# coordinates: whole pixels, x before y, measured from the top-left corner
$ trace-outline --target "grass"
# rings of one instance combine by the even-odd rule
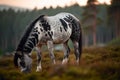
[[[47,79],[52,80],[87,80],[119,80],[120,78],[120,47],[105,47],[103,48],[89,48],[83,50],[82,56],[80,61],[80,65],[76,65],[75,62],[75,57],[73,53],[73,51],[71,51],[69,58],[69,63],[66,65],[61,65],[61,62],[63,57],[63,53],[60,51],[55,51],[56,61],[57,59],[57,63],[56,65],[52,65],[49,56],[48,52],[46,52],[43,54],[42,55],[42,64],[43,70],[40,72],[35,72],[36,66],[36,56],[34,53],[32,57],[33,59],[33,63],[32,72],[28,74],[21,73],[20,70],[15,68],[13,64],[13,56],[5,56],[0,58],[0,80],[49,80]]]
[[[111,46],[119,46],[120,44],[120,37],[118,38],[111,40],[113,41],[108,42],[108,45]]]

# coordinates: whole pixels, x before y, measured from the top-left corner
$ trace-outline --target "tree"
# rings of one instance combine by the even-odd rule
[[[109,21],[113,20],[115,29],[115,34],[116,38],[119,37],[120,37],[120,0],[111,0],[111,4],[108,9],[108,13],[110,17]]]
[[[88,0],[87,2],[87,6],[83,9],[85,9],[82,15],[83,15],[83,19],[82,20],[84,28],[85,26],[84,31],[89,31],[88,30],[89,29],[91,31],[93,36],[93,45],[95,46],[97,41],[96,40],[96,29],[97,19],[97,15],[96,17],[97,13],[97,7],[96,6],[97,0]],[[87,41],[89,40],[84,40]],[[90,28],[88,28],[88,27],[89,27]],[[88,32],[88,34],[89,34],[89,33]],[[87,39],[87,38],[86,37],[86,39]],[[86,43],[87,43],[87,42],[86,41]],[[86,30],[86,29],[87,29],[87,30]]]

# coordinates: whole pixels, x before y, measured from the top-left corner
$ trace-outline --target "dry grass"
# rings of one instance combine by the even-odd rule
[[[73,53],[73,51],[71,51],[69,58],[70,58],[69,63],[66,65],[61,65],[61,62],[63,57],[63,53],[60,51],[55,51],[56,61],[57,59],[57,63],[56,65],[52,65],[49,56],[48,52],[46,52],[43,54],[42,55],[42,63],[43,69],[41,72],[37,73],[35,72],[36,66],[36,57],[34,53],[32,57],[33,59],[33,63],[32,72],[28,74],[21,73],[20,70],[15,68],[13,64],[13,57],[11,56],[5,56],[0,58],[0,80],[49,80],[47,79],[52,80],[87,80],[119,80],[120,78],[120,47],[105,47],[103,48],[96,48],[84,49],[83,52],[80,63],[80,65],[76,65],[75,62],[75,57]]]

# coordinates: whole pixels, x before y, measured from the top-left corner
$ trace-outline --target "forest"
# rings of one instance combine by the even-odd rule
[[[10,52],[14,51],[23,33],[27,26],[28,25],[36,18],[40,15],[44,14],[49,16],[54,15],[60,12],[68,12],[73,14],[77,17],[78,17],[81,23],[83,35],[83,45],[84,47],[95,46],[104,46],[113,41],[116,41],[116,39],[118,40],[120,36],[120,27],[119,29],[120,23],[119,24],[120,18],[120,13],[119,8],[120,4],[118,5],[113,0],[113,4],[109,5],[104,4],[102,5],[96,5],[89,2],[88,2],[87,6],[82,7],[75,4],[74,6],[63,8],[57,7],[59,8],[54,9],[51,7],[50,9],[46,9],[46,8],[40,10],[36,8],[32,9],[34,10],[16,11],[11,8],[7,10],[1,10],[0,13],[0,50],[1,54],[3,52]],[[72,46],[71,44],[70,42],[70,46]],[[114,6],[115,5],[116,5],[118,6]]]
[[[111,0],[111,5],[101,4],[100,5],[96,4],[95,4],[97,0],[88,0],[87,5],[85,6],[80,6],[76,4],[70,7],[60,8],[62,7],[57,7],[56,9],[50,8],[49,9],[45,8],[40,10],[36,8],[32,10],[27,9],[21,10],[16,10],[12,8],[6,9],[0,9],[0,80],[75,80],[119,80],[120,78],[120,0]],[[61,63],[63,59],[63,55],[64,55],[62,50],[56,48],[54,52],[56,61],[56,65],[53,65],[52,66],[48,51],[45,45],[43,48],[42,57],[42,68],[43,68],[41,72],[35,72],[37,64],[36,52],[33,49],[32,53],[33,53],[31,57],[33,59],[32,68],[31,72],[27,74],[20,72],[20,69],[15,67],[13,63],[13,54],[27,26],[35,19],[40,15],[44,14],[50,16],[51,16],[56,14],[60,12],[67,12],[71,13],[77,17],[80,21],[82,29],[82,33],[83,47],[79,65],[76,64],[74,52],[73,48],[73,44],[69,40],[69,45],[71,49],[71,50],[68,63],[65,65],[61,65]]]

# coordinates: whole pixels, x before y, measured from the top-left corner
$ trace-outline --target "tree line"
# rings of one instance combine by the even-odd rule
[[[41,10],[38,10],[36,7],[34,10],[30,11],[29,10],[23,11],[17,11],[17,12],[12,9],[4,10],[0,11],[0,51],[4,52],[9,51],[14,51],[23,33],[27,26],[28,24],[29,26],[30,22],[40,15],[44,14],[47,15],[54,15],[60,12],[69,12],[73,14],[80,19],[80,21],[82,26],[83,32],[83,45],[86,46],[92,45],[105,44],[115,38],[116,38],[120,37],[120,25],[119,21],[120,17],[120,1],[118,0],[112,0],[112,4],[108,6],[109,5],[99,5],[93,4],[98,0],[88,0],[87,5],[88,6],[82,7],[78,6],[77,4],[73,6],[64,8],[60,8],[52,9],[53,8],[47,9],[45,8]]]

